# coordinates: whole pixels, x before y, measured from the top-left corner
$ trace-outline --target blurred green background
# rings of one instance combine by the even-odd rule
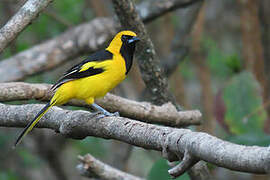
[[[170,87],[178,102],[186,109],[198,109],[202,111],[204,123],[202,126],[190,128],[200,131],[205,131],[220,138],[239,144],[249,145],[268,146],[270,141],[268,122],[269,116],[268,110],[269,103],[267,87],[267,81],[261,81],[258,77],[258,72],[264,72],[265,78],[269,78],[265,66],[255,66],[259,61],[266,61],[267,57],[263,55],[253,59],[254,66],[250,67],[248,62],[250,50],[256,54],[258,46],[250,49],[252,43],[260,45],[265,51],[269,51],[268,47],[263,40],[265,31],[263,24],[253,27],[255,23],[251,22],[252,18],[261,23],[262,18],[268,18],[259,16],[260,6],[257,7],[257,13],[251,15],[251,19],[243,19],[243,12],[253,10],[248,6],[233,0],[225,0],[221,1],[207,0],[201,10],[190,35],[191,47],[188,54],[184,59],[180,59],[175,72],[169,77]],[[51,130],[35,129],[15,151],[10,148],[21,129],[0,127],[0,180],[63,179],[87,179],[80,176],[76,169],[78,163],[77,156],[90,153],[95,157],[118,168],[149,180],[164,180],[171,179],[167,172],[169,168],[166,161],[162,159],[160,153],[130,146],[120,142],[91,137],[81,140],[65,139]],[[68,29],[85,22],[90,21],[98,16],[115,17],[111,2],[104,0],[97,1],[91,0],[63,0],[54,2],[28,27],[18,37],[0,56],[1,61],[60,34]],[[178,44],[182,44],[181,37],[176,35],[181,33],[181,23],[186,20],[183,16],[184,8],[164,16],[147,25],[148,31],[154,43],[161,61],[165,62],[171,54],[178,54],[177,49],[173,49],[173,39]],[[132,99],[138,100],[144,88],[136,63],[127,80],[114,90],[115,94]],[[28,78],[24,82],[41,83],[54,83],[63,72],[69,67],[82,59],[85,55],[80,56],[48,72],[44,72]],[[238,173],[209,164],[211,174],[217,179],[269,179],[269,176],[258,176],[246,173]],[[4,25],[7,21],[18,9],[24,1],[18,0],[0,0],[0,26]],[[246,31],[243,20],[249,22],[254,31],[245,36]],[[246,39],[255,32],[259,34],[256,42]],[[11,104],[39,103],[36,101],[15,101]],[[190,178],[186,174],[177,179],[186,180]],[[138,5],[144,1],[135,1]],[[76,107],[64,107],[76,110]]]

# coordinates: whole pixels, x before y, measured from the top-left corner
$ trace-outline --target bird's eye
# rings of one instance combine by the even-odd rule
[[[128,40],[128,37],[125,35],[124,34],[121,38],[122,42],[124,42]]]

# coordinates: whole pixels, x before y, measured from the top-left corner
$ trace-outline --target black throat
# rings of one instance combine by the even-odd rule
[[[120,50],[120,54],[124,57],[126,68],[126,72],[125,74],[127,75],[131,68],[133,61],[133,57],[135,49],[135,43],[126,44],[128,43],[123,43],[123,44]]]

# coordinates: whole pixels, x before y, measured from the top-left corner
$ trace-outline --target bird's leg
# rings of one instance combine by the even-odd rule
[[[102,118],[106,116],[119,116],[119,113],[118,112],[112,113],[109,112],[100,106],[94,103],[91,105],[93,108],[94,109],[96,109],[94,110],[104,113],[99,117]]]

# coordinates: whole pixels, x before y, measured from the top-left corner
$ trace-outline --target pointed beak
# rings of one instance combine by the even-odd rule
[[[131,43],[132,43],[140,41],[141,40],[137,37],[135,35],[134,37],[128,40],[129,45]]]

